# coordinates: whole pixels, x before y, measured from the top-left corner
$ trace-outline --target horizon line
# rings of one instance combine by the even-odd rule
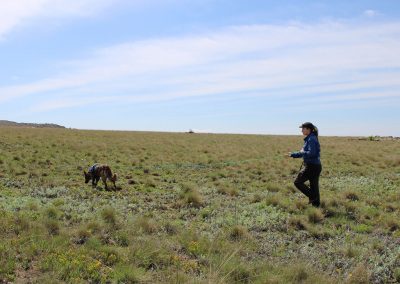
[[[54,123],[45,122],[41,123],[33,122],[15,122],[19,124],[57,125],[61,128],[43,127],[32,127],[21,125],[22,126],[8,125],[0,125],[1,128],[30,128],[30,129],[34,128],[41,129],[45,128],[54,130],[57,129],[71,130],[86,131],[92,131],[115,132],[132,132],[155,133],[159,133],[182,134],[204,134],[227,135],[238,135],[261,136],[304,136],[301,134],[291,134],[287,133],[281,134],[272,133],[236,132],[215,132],[197,131],[190,132],[190,129],[186,131],[158,130],[149,130],[127,129],[104,129],[86,128],[82,128],[70,127]],[[387,138],[400,139],[400,136],[392,135],[328,135],[317,135],[320,137],[356,138],[361,138],[376,137]],[[4,121],[14,122],[16,121],[3,120]]]

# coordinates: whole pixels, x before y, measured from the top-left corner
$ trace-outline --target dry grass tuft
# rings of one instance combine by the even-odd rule
[[[49,219],[45,220],[44,224],[47,230],[50,235],[58,235],[60,231],[60,226],[58,221],[53,219]]]
[[[192,185],[184,185],[183,188],[183,190],[181,194],[181,200],[187,205],[193,207],[198,208],[202,207],[204,203],[203,198],[197,189],[197,188]]]
[[[251,201],[251,203],[257,203],[261,202],[263,198],[259,193],[255,193],[252,198]]]
[[[105,207],[101,212],[101,216],[104,221],[109,224],[114,225],[117,223],[117,218],[115,209],[111,207]]]
[[[349,200],[354,201],[358,201],[360,199],[358,194],[356,192],[352,191],[348,191],[344,192],[344,197]]]
[[[346,280],[346,283],[349,284],[366,284],[370,283],[370,274],[368,270],[365,265],[361,264],[360,264],[355,267],[355,268],[348,276]]]
[[[292,216],[288,221],[290,227],[291,227],[297,230],[305,230],[307,227],[307,222],[302,218],[298,216]]]
[[[239,194],[238,190],[234,188],[227,185],[221,185],[217,187],[217,192],[221,194],[224,194],[232,196],[238,196]]]
[[[324,215],[321,209],[317,208],[309,208],[307,211],[307,213],[308,221],[315,224],[316,223],[321,223],[324,219]]]
[[[143,230],[146,234],[152,234],[157,232],[158,231],[158,227],[155,221],[152,219],[146,217],[142,217],[137,220],[137,226]]]
[[[236,241],[245,239],[249,237],[249,233],[247,229],[243,226],[239,225],[236,225],[232,227],[229,234],[230,239]]]

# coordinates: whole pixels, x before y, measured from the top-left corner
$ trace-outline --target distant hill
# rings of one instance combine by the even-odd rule
[[[0,126],[11,126],[22,127],[41,128],[65,128],[65,127],[60,125],[49,123],[39,124],[41,123],[19,123],[11,121],[4,120],[0,120]]]

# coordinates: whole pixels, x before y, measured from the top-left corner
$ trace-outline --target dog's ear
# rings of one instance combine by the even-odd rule
[[[85,178],[87,175],[86,171],[83,171]]]

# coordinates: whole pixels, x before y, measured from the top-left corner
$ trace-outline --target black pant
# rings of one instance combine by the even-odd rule
[[[319,184],[319,177],[323,167],[319,164],[305,164],[304,169],[300,171],[297,177],[294,182],[294,185],[304,194],[308,197],[313,206],[319,207],[320,203]],[[310,187],[304,184],[308,179],[310,182]]]

